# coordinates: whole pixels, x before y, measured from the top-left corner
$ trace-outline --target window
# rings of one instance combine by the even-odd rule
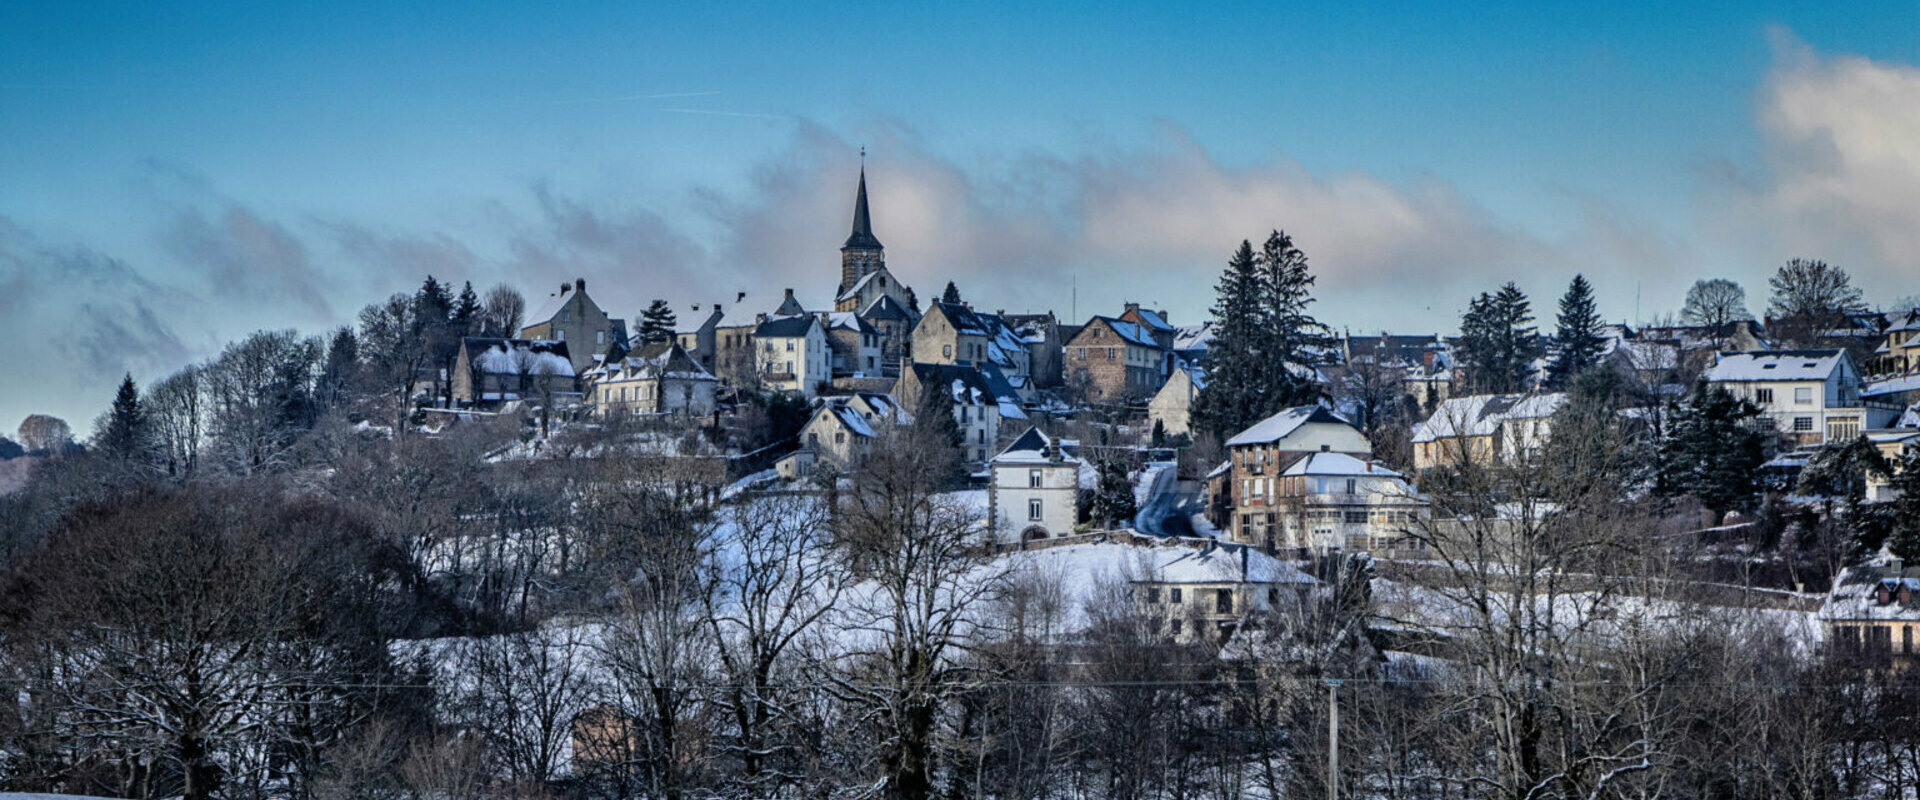
[[[561,313],[561,317],[560,321],[564,323],[566,322],[570,322],[570,311],[564,309]]]
[[[1170,622],[1170,631],[1173,636],[1179,636],[1182,632],[1182,626],[1183,620],[1176,618]],[[1173,590],[1177,593],[1177,589]]]
[[[565,341],[565,329],[554,329],[554,339],[557,341]]]
[[[1357,483],[1356,479],[1350,478],[1345,480],[1345,493],[1350,494],[1354,494],[1357,492],[1356,483]]]
[[[845,442],[845,433],[842,431],[837,431],[834,438],[836,444],[841,444]]]
[[[1028,488],[1041,488],[1042,482],[1042,471],[1038,469],[1030,469],[1028,475]]]
[[[1179,604],[1183,602],[1183,590],[1178,587],[1170,588],[1170,603],[1175,604]]]
[[[602,345],[606,344],[606,331],[596,331],[596,345]]]
[[[1147,603],[1156,604],[1161,603],[1160,591],[1159,587],[1149,587],[1146,592]]]
[[[1107,360],[1111,361],[1115,360],[1115,348],[1110,347],[1106,348],[1106,352]]]
[[[794,341],[791,339],[787,339],[785,342],[785,348],[787,352],[793,352],[795,348],[794,347]]]
[[[1227,614],[1232,614],[1234,605],[1232,589],[1220,589],[1215,591],[1215,597],[1216,613]]]
[[[1814,430],[1814,421],[1812,417],[1794,417],[1792,427],[1795,432],[1809,432]]]
[[[961,424],[967,424],[969,421],[969,409],[965,406],[959,407],[960,421]]]
[[[976,443],[984,445],[985,443],[985,436],[986,432],[984,428],[977,431],[978,434]]]
[[[809,433],[809,446],[817,449],[820,444],[819,437],[817,432]]]
[[[784,363],[784,371],[789,374],[794,373],[793,360],[786,360]]]
[[[1812,391],[1810,387],[1801,387],[1794,390],[1794,402],[1797,404],[1810,404],[1812,401]]]
[[[942,358],[951,358],[952,354],[952,345],[942,345]]]
[[[1032,521],[1036,521],[1041,519],[1043,510],[1042,501],[1037,498],[1029,499],[1028,506],[1028,518]]]
[[[1773,390],[1770,388],[1758,388],[1755,393],[1755,402],[1761,404],[1770,404],[1774,401]]]
[[[1365,524],[1368,520],[1368,514],[1364,511],[1348,511],[1344,513],[1344,522],[1352,524]]]

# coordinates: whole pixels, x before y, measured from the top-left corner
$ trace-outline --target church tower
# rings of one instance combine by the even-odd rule
[[[861,170],[854,209],[851,233],[842,248],[842,275],[836,297],[843,295],[864,277],[884,267],[884,247],[873,234],[863,165]]]

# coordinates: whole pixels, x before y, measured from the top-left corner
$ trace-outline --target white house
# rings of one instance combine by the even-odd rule
[[[1191,429],[1190,422],[1192,405],[1199,392],[1205,385],[1205,377],[1195,368],[1182,362],[1174,368],[1173,373],[1148,403],[1149,424],[1158,423],[1167,436],[1177,436],[1189,433]]]
[[[1514,464],[1523,463],[1538,456],[1550,438],[1554,414],[1568,402],[1563,392],[1521,395],[1474,395],[1451,398],[1441,403],[1416,429],[1412,439],[1416,469],[1425,469],[1458,464],[1461,459],[1483,465],[1499,463]]]
[[[753,346],[761,379],[769,388],[800,393],[810,401],[815,395],[819,386],[831,380],[831,351],[824,326],[815,315],[808,313],[769,317],[759,322],[753,332]]]
[[[997,541],[1029,541],[1071,534],[1077,522],[1080,460],[1063,454],[1059,443],[1032,426],[990,461],[989,505],[992,536]]]
[[[1884,427],[1898,414],[1895,408],[1870,408],[1861,401],[1861,376],[1844,350],[1836,349],[1721,352],[1704,376],[1706,381],[1758,406],[1783,436],[1799,446],[1811,446],[1857,438],[1867,429]]]

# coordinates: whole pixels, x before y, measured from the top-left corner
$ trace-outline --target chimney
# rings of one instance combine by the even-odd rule
[[[567,295],[572,288],[572,286],[564,282],[561,285],[560,290],[557,296],[564,297]]]
[[[1170,325],[1170,317],[1168,313],[1165,309],[1161,309],[1154,312],[1160,317],[1163,322],[1168,322]]]
[[[1370,473],[1373,471],[1373,462],[1369,461],[1365,462],[1365,472]]]
[[[793,300],[794,296],[793,289],[787,287],[784,291],[784,300]]]
[[[1139,304],[1134,302],[1128,302],[1124,304],[1124,312],[1136,312],[1139,308]]]
[[[574,285],[576,292],[584,292],[585,286],[585,282],[584,278],[577,278]]]

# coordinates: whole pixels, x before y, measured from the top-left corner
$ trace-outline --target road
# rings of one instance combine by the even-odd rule
[[[1187,518],[1192,498],[1178,491],[1177,468],[1172,462],[1154,462],[1149,468],[1158,468],[1149,487],[1146,501],[1140,505],[1134,520],[1134,529],[1142,533],[1157,536],[1189,536],[1193,534]]]

